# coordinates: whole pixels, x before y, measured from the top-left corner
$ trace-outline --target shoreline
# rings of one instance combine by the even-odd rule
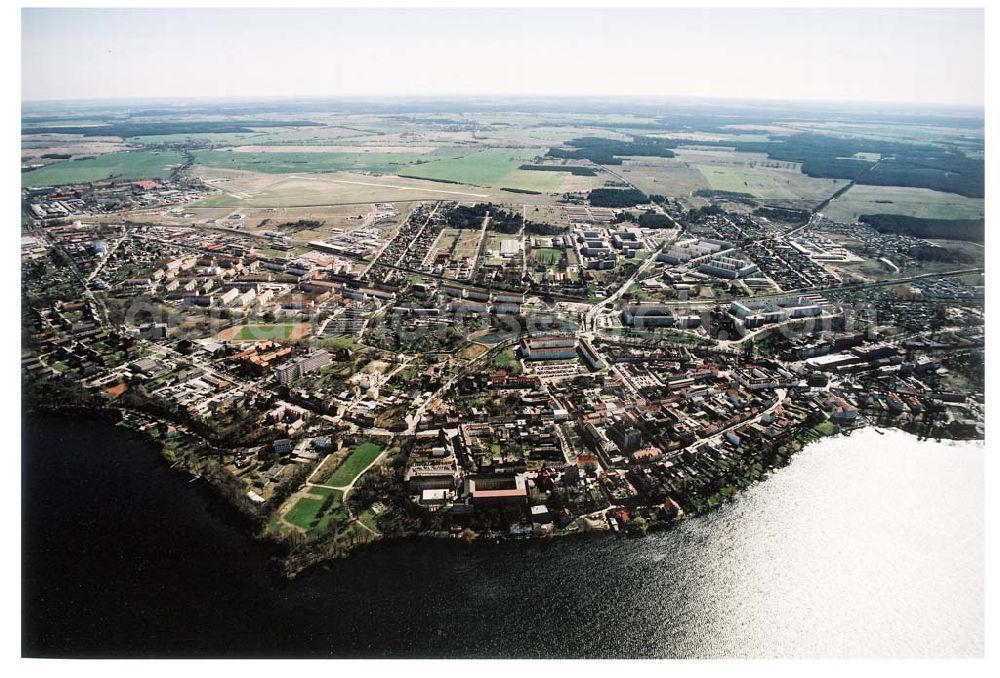
[[[889,426],[865,422],[847,429],[834,425],[829,433],[822,433],[813,425],[802,428],[791,434],[785,444],[768,447],[770,462],[759,476],[748,480],[735,474],[725,479],[737,485],[736,491],[714,493],[702,506],[682,508],[678,516],[670,520],[653,523],[640,533],[612,530],[605,517],[616,508],[611,505],[599,511],[606,527],[602,529],[581,529],[540,534],[526,533],[515,535],[497,532],[478,532],[467,529],[459,532],[424,530],[389,536],[380,533],[374,539],[337,548],[331,552],[323,550],[329,543],[321,541],[292,547],[287,540],[271,538],[265,530],[270,516],[246,512],[245,503],[232,501],[210,474],[204,474],[170,453],[166,442],[149,434],[146,430],[123,425],[129,415],[161,422],[173,426],[177,425],[147,413],[119,407],[102,407],[90,405],[36,404],[22,409],[22,416],[67,414],[85,419],[100,420],[139,435],[157,449],[158,457],[173,470],[181,470],[192,477],[190,481],[205,480],[211,488],[212,496],[231,511],[231,515],[245,534],[264,550],[275,565],[279,578],[287,582],[322,567],[324,563],[337,559],[346,559],[362,549],[399,542],[414,541],[444,541],[468,544],[493,544],[523,541],[536,543],[568,538],[598,537],[641,538],[648,533],[668,531],[689,517],[701,517],[733,501],[750,487],[766,480],[773,473],[790,464],[793,457],[811,444],[830,437],[848,437],[854,432],[870,428],[881,434],[880,428],[897,430],[921,440],[952,441],[984,441],[984,438],[933,437],[923,436],[902,426]],[[779,454],[778,449],[791,446],[791,451]],[[758,456],[763,457],[765,450],[761,450]]]

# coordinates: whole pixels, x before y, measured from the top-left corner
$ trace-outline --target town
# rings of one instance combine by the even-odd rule
[[[983,438],[984,272],[980,248],[844,216],[832,206],[852,185],[829,185],[832,196],[807,208],[752,202],[744,192],[699,189],[678,196],[662,178],[655,193],[624,165],[588,159],[586,142],[554,155],[535,148],[518,156],[510,176],[540,190],[420,178],[421,167],[331,174],[286,173],[280,190],[302,192],[294,206],[265,173],[197,170],[199,143],[181,139],[160,146],[182,160],[155,179],[112,178],[37,186],[29,179],[47,168],[25,167],[22,229],[22,376],[26,400],[36,406],[105,412],[158,441],[168,462],[216,488],[256,525],[259,536],[284,548],[288,573],[375,540],[421,534],[463,539],[508,539],[600,532],[640,535],[712,509],[776,471],[811,441],[864,426],[900,428],[925,438]]]

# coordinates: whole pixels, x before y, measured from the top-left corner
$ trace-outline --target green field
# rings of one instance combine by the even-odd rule
[[[331,477],[325,481],[325,485],[338,486],[344,486],[350,483],[359,473],[376,459],[383,449],[381,445],[368,442],[356,446],[345,460],[338,467]]]
[[[510,188],[543,192],[557,192],[562,181],[564,173],[554,172],[543,172],[515,169],[498,181],[496,187],[503,188]]]
[[[408,168],[405,172],[406,176],[495,188],[503,187],[518,188],[529,190],[554,190],[561,180],[558,176],[548,176],[550,173],[519,170],[520,165],[536,156],[544,154],[545,149],[525,149],[505,148],[484,150],[471,155],[430,161]]]
[[[22,186],[46,186],[92,182],[113,177],[123,179],[142,179],[163,178],[168,176],[173,166],[181,164],[183,160],[180,154],[172,152],[140,152],[111,153],[91,158],[55,163],[33,171],[21,173]]]
[[[984,217],[984,199],[964,197],[956,194],[920,188],[856,185],[833,201],[823,211],[824,215],[837,221],[852,222],[864,214],[898,214],[911,217],[935,219],[979,219]]]
[[[427,154],[379,153],[334,153],[312,152],[248,152],[210,150],[195,152],[196,163],[206,166],[274,174],[349,171],[364,171],[413,174],[416,162],[427,159]]]
[[[347,518],[347,514],[343,509],[341,492],[327,488],[310,487],[307,495],[299,499],[289,511],[284,516],[285,520],[305,530],[323,529],[331,522],[341,522]]]
[[[238,341],[249,340],[285,340],[289,338],[296,324],[287,323],[285,324],[251,324],[242,326],[233,339]]]

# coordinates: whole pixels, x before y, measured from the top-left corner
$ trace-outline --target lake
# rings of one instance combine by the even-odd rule
[[[149,440],[99,419],[31,414],[24,419],[22,447],[22,650],[25,656],[60,657],[836,657],[982,656],[984,649],[983,442],[925,442],[903,432],[864,430],[812,444],[785,467],[715,512],[641,539],[598,536],[497,544],[468,544],[439,540],[414,540],[375,546],[283,582],[268,555],[206,485],[168,467]]]

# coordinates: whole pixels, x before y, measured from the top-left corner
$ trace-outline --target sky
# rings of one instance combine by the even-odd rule
[[[457,10],[327,9],[289,10],[23,9],[22,14],[22,100],[142,98],[203,98],[506,95],[695,97],[944,104],[981,107],[984,100],[984,31],[982,10],[659,9],[631,10]]]

